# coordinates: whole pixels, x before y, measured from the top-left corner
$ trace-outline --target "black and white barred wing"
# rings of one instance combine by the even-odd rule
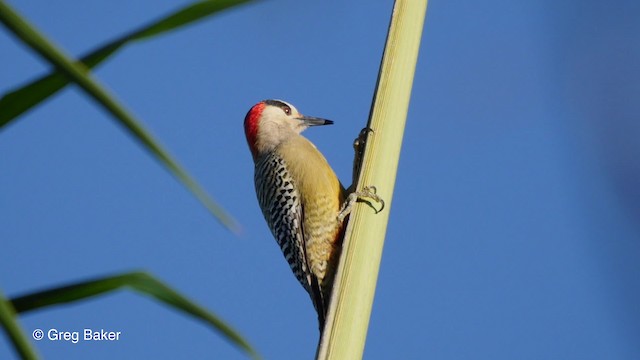
[[[256,163],[255,174],[255,185],[259,203],[264,216],[273,235],[281,249],[283,254],[295,276],[306,290],[311,293],[312,278],[306,260],[302,219],[302,209],[299,195],[295,187],[294,181],[287,170],[286,163],[273,152]]]

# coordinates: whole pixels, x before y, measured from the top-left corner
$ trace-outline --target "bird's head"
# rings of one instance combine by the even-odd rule
[[[333,124],[333,121],[309,116],[304,116],[292,105],[281,100],[265,100],[258,103],[251,108],[247,114],[244,121],[244,126],[246,138],[254,159],[260,154],[271,151],[280,144],[293,136],[296,136],[310,126],[326,125]]]

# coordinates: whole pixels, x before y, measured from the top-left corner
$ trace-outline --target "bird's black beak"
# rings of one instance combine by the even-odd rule
[[[321,118],[306,116],[301,116],[297,118],[297,119],[301,121],[307,126],[314,126],[329,125],[333,124],[333,121]]]

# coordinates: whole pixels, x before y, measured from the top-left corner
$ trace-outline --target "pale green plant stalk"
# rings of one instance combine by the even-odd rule
[[[366,186],[376,186],[378,194],[384,199],[386,206],[379,214],[364,203],[355,205],[346,230],[340,262],[335,279],[332,297],[325,327],[321,336],[316,359],[361,359],[363,354],[390,209],[408,107],[427,4],[427,0],[396,0],[394,7],[368,126],[373,130],[368,136],[360,174],[355,189],[360,190]]]

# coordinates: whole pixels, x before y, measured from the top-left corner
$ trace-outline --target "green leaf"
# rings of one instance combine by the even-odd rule
[[[259,358],[254,349],[234,330],[215,315],[201,307],[152,276],[144,272],[133,272],[90,280],[37,292],[15,298],[10,300],[16,312],[22,313],[49,306],[68,303],[110,292],[126,287],[143,294],[154,298],[177,310],[181,311],[202,321],[254,358]]]
[[[0,21],[19,38],[33,50],[56,67],[63,77],[75,83],[116,119],[123,127],[149,151],[165,165],[172,174],[225,226],[236,233],[240,231],[238,224],[219,206],[213,201],[199,184],[195,182],[170,154],[160,145],[134,116],[129,113],[103,86],[91,76],[90,70],[82,63],[74,62],[8,6],[4,1],[0,0]],[[172,29],[188,20],[193,20],[206,13],[213,10],[209,7],[203,9],[196,6],[196,11],[192,8],[181,11],[163,21],[134,33],[132,38],[144,38]],[[103,48],[90,62],[96,62],[106,57],[117,48],[117,43]],[[202,2],[201,7],[211,2]]]
[[[22,359],[37,359],[38,357],[35,351],[31,346],[27,336],[24,333],[16,319],[16,312],[9,300],[8,301],[0,291],[0,323],[5,330],[9,339],[13,345],[13,346]]]
[[[87,68],[92,69],[129,42],[150,38],[181,27],[194,23],[207,17],[217,12],[249,1],[250,0],[209,0],[195,3],[187,6],[171,14],[109,42],[102,46],[81,57],[80,62]],[[6,93],[0,98],[0,129],[22,114],[39,104],[69,84],[70,80],[60,71],[54,70],[49,74],[39,78],[19,88]],[[2,1],[0,1],[0,18],[5,16]]]

